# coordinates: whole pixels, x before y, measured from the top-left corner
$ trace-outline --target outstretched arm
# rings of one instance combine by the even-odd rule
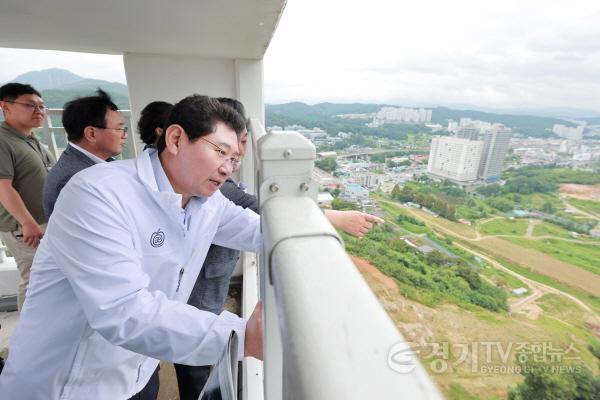
[[[384,220],[378,217],[358,211],[324,210],[325,215],[333,226],[355,236],[362,237],[372,228],[374,223],[382,224]]]

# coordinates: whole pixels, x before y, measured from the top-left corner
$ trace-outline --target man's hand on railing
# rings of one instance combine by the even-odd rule
[[[325,210],[324,214],[335,228],[341,229],[350,234],[358,237],[362,237],[368,233],[373,226],[374,223],[383,224],[384,220],[378,217],[358,211]]]
[[[262,301],[259,301],[247,322],[246,327],[244,348],[245,356],[254,357],[260,360],[263,360],[263,308]]]

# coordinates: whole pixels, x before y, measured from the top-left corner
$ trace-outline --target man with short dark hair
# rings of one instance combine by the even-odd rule
[[[0,124],[0,237],[15,259],[20,275],[20,281],[18,291],[18,305],[19,311],[24,303],[32,263],[37,247],[44,233],[47,220],[42,207],[42,192],[44,181],[49,170],[55,161],[53,157],[39,141],[33,133],[33,129],[41,125],[46,115],[46,108],[39,92],[29,85],[17,83],[9,83],[0,87],[0,106],[6,120]]]
[[[247,251],[258,251],[263,247],[258,214],[232,204],[218,190],[239,163],[237,135],[245,129],[243,119],[234,111],[210,97],[194,95],[184,99],[174,106],[156,150],[145,151],[137,159],[111,162],[85,169],[74,176],[61,192],[48,225],[48,233],[41,245],[32,270],[32,282],[18,328],[12,337],[10,354],[0,378],[0,392],[4,398],[125,399],[139,392],[146,384],[161,360],[192,365],[211,365],[217,363],[233,331],[239,336],[239,355],[262,357],[262,309],[259,304],[248,321],[225,311],[217,315],[185,305],[211,243]]]
[[[67,103],[64,109],[62,119],[69,143],[56,164],[49,173],[43,191],[43,204],[46,215],[49,219],[60,192],[74,174],[88,167],[111,160],[111,158],[121,153],[127,137],[127,129],[124,124],[123,118],[107,93],[98,88],[97,95],[79,98]]]

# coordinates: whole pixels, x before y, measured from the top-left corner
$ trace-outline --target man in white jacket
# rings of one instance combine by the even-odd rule
[[[76,174],[61,192],[33,265],[30,283],[20,321],[10,345],[10,354],[0,378],[0,399],[126,399],[142,389],[160,360],[192,365],[214,364],[220,356],[231,333],[236,331],[242,344],[239,355],[262,357],[262,312],[259,306],[247,322],[231,313],[211,314],[185,304],[211,243],[242,250],[259,251],[261,246],[259,218],[254,212],[236,206],[222,196],[218,190],[239,161],[237,135],[244,129],[244,122],[235,112],[212,98],[194,95],[175,105],[157,151],[145,152],[137,159],[96,165]]]

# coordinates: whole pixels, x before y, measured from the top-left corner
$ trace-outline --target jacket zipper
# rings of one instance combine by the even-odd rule
[[[177,285],[176,290],[176,294],[179,291],[181,282],[184,272],[184,268],[182,267],[179,272],[178,282]]]
[[[141,366],[142,366],[141,364],[138,366],[137,373],[136,383],[138,383],[140,378]]]

